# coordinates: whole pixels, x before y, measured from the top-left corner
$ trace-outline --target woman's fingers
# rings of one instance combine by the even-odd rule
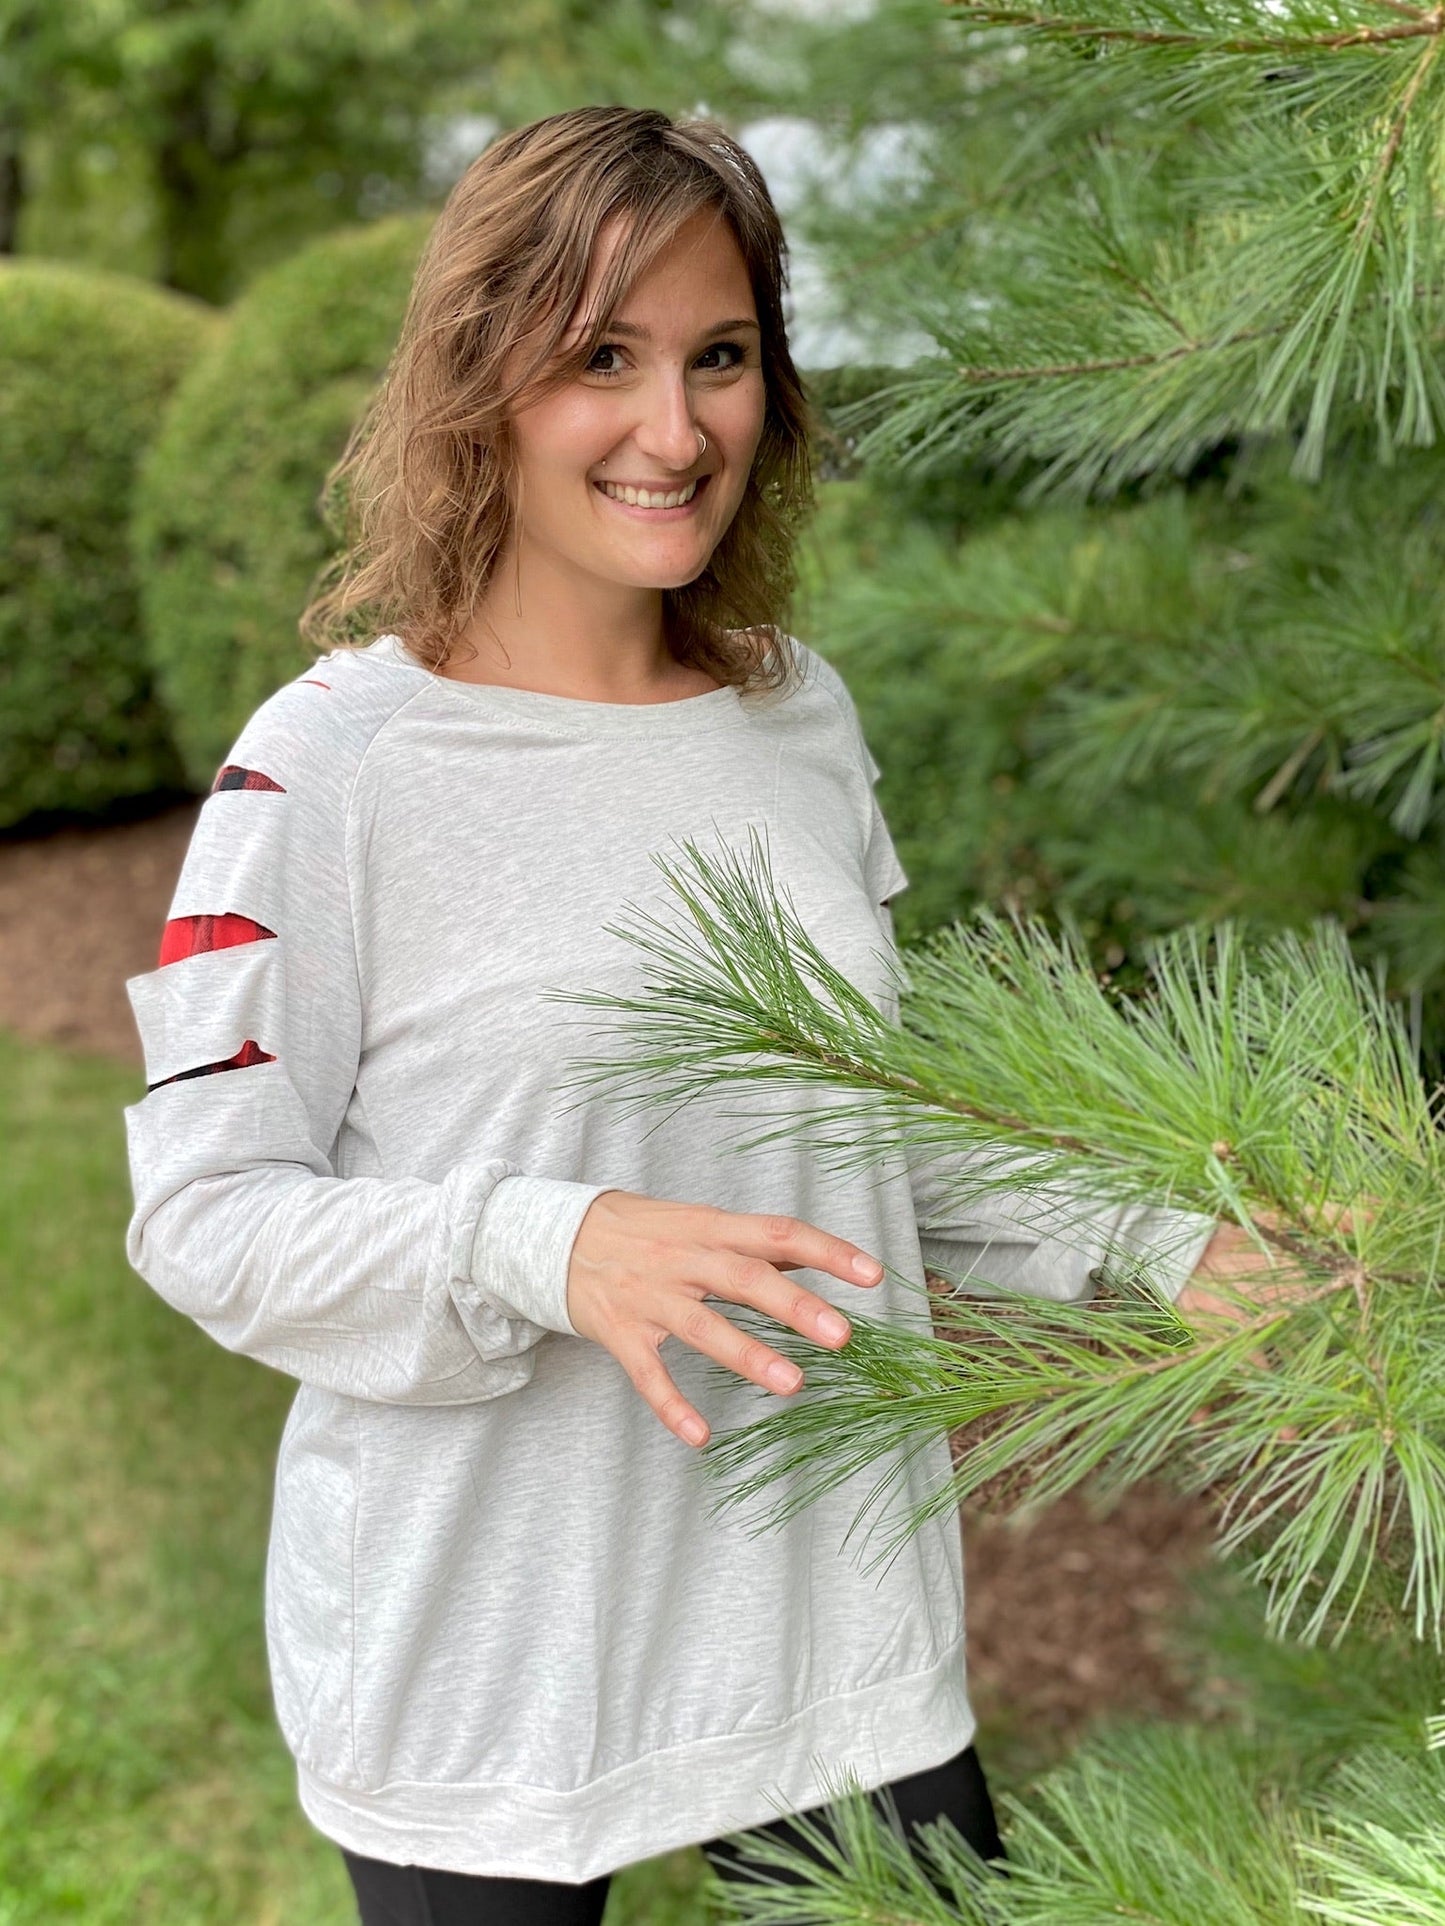
[[[691,1445],[700,1446],[708,1440],[708,1428],[701,1416],[683,1395],[660,1358],[657,1347],[667,1334],[659,1330],[654,1341],[614,1349],[613,1354],[623,1366],[635,1388],[666,1428]]]
[[[692,1280],[707,1293],[755,1308],[816,1342],[834,1349],[847,1342],[852,1329],[846,1317],[825,1299],[801,1285],[784,1278],[768,1260],[735,1252],[698,1248],[691,1269]]]
[[[636,1388],[665,1426],[694,1447],[705,1443],[709,1434],[705,1421],[681,1392],[659,1355],[658,1346],[671,1334],[710,1358],[764,1388],[784,1395],[798,1389],[803,1381],[803,1372],[759,1340],[748,1337],[726,1318],[697,1301],[684,1309],[671,1330],[656,1329],[651,1339],[615,1351]]]
[[[854,1285],[871,1286],[880,1281],[884,1271],[879,1261],[854,1244],[805,1221],[785,1215],[719,1212],[718,1217],[725,1221],[725,1239],[734,1249],[764,1259],[776,1269],[808,1268],[826,1272]]]
[[[739,1213],[610,1189],[595,1197],[578,1228],[569,1263],[566,1309],[575,1331],[610,1350],[664,1425],[692,1445],[706,1441],[708,1427],[678,1388],[658,1356],[658,1347],[671,1334],[751,1381],[784,1395],[798,1388],[803,1376],[791,1362],[702,1303],[709,1296],[749,1305],[820,1345],[839,1349],[852,1335],[848,1319],[824,1298],[782,1275],[784,1269],[814,1269],[866,1288],[880,1281],[884,1266],[854,1244],[795,1217],[762,1213]]]
[[[729,1319],[698,1302],[683,1310],[671,1328],[672,1334],[700,1352],[764,1388],[786,1396],[796,1391],[804,1380],[802,1370],[763,1342],[739,1330]]]
[[[742,1332],[730,1320],[698,1300],[681,1309],[669,1331],[659,1331],[654,1342],[639,1345],[622,1360],[636,1388],[667,1427],[690,1444],[705,1443],[709,1428],[683,1395],[660,1358],[657,1347],[667,1335],[675,1336],[710,1359],[766,1389],[784,1396],[796,1391],[804,1381],[802,1370],[761,1341]]]

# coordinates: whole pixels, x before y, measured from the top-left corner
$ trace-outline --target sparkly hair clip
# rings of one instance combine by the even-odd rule
[[[756,191],[755,171],[757,166],[741,155],[737,147],[733,143],[715,140],[709,143],[714,152],[718,153],[739,177],[751,193]]]

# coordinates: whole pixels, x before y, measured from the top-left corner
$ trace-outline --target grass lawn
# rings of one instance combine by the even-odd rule
[[[354,1926],[356,1911],[340,1855],[306,1820],[295,1800],[293,1766],[275,1723],[264,1654],[262,1585],[275,1450],[295,1382],[220,1347],[158,1298],[126,1264],[122,1242],[131,1200],[121,1107],[142,1095],[141,1072],[0,1035],[0,1287],[5,1295],[0,1394],[0,1926],[40,1926],[74,1918],[92,1926]],[[701,1918],[702,1855],[690,1847],[616,1875],[605,1926],[684,1926]]]

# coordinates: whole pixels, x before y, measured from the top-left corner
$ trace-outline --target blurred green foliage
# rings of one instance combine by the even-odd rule
[[[611,99],[681,111],[725,85],[735,9],[721,0],[515,0],[506,8],[478,8],[465,0],[236,0],[93,0],[57,7],[46,0],[0,0],[0,252],[35,253],[134,272],[220,305],[234,299],[254,276],[330,230],[435,205],[493,131],[581,103]]]
[[[269,694],[316,659],[296,630],[308,585],[335,547],[318,506],[325,478],[385,368],[399,330],[415,265],[432,217],[410,214],[327,236],[256,279],[230,312],[225,332],[187,371],[145,460],[138,483],[133,535],[150,656],[190,783],[203,793],[243,722]]]
[[[1121,984],[1139,979],[1149,939],[1186,921],[1240,917],[1261,933],[1333,916],[1411,1001],[1412,1022],[1428,1050],[1445,1038],[1445,771],[1439,748],[1445,630],[1437,587],[1445,560],[1445,467],[1434,450],[1413,451],[1389,467],[1345,460],[1318,484],[1289,475],[1286,449],[1272,448],[1128,504],[1055,505],[1021,511],[967,467],[931,508],[917,498],[928,482],[876,470],[831,484],[805,550],[802,627],[849,680],[881,773],[878,792],[911,884],[893,905],[905,941],[984,904],[1072,919]]]
[[[432,185],[434,143],[472,95],[482,94],[511,30],[507,17],[453,0],[299,0],[280,8],[265,0],[109,0],[105,6],[43,7],[34,0],[0,0],[0,48],[8,57],[0,84],[0,143],[19,152],[23,195],[13,215],[14,247],[116,264],[136,262],[153,279],[219,305],[233,298],[255,273],[331,227],[394,212],[424,201]],[[546,63],[545,21],[535,52]],[[96,221],[99,208],[109,208],[114,227]]]
[[[89,810],[184,782],[146,658],[125,527],[136,471],[167,397],[220,323],[205,306],[134,279],[40,261],[0,263],[0,741],[0,828],[42,811]]]

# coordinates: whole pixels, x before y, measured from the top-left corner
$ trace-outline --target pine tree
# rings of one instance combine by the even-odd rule
[[[900,902],[900,933],[910,938],[982,902],[1071,915],[1100,965],[1130,974],[1149,936],[1187,921],[1239,916],[1267,929],[1333,916],[1405,996],[1432,1069],[1445,1062],[1445,829],[1440,778],[1445,652],[1439,584],[1445,559],[1440,223],[1442,80],[1437,16],[1406,4],[1002,8],[886,2],[849,29],[792,29],[776,61],[814,117],[862,150],[883,122],[912,128],[913,175],[871,198],[848,180],[823,186],[796,226],[825,247],[851,319],[881,341],[918,339],[927,350],[904,369],[876,371],[871,398],[830,415],[863,456],[865,502],[822,547],[805,622],[848,676],[884,774],[879,790],[914,886]]]
[[[804,1082],[837,1091],[840,1103],[782,1114],[738,1148],[794,1134],[842,1170],[930,1162],[959,1210],[991,1197],[1066,1243],[1107,1207],[1163,1204],[1235,1220],[1278,1264],[1269,1288],[1240,1284],[1231,1318],[1186,1321],[1154,1286],[1147,1249],[1118,1240],[1095,1302],[1060,1306],[968,1278],[930,1295],[934,1335],[856,1316],[850,1344],[825,1355],[762,1319],[769,1342],[806,1366],[805,1393],[707,1447],[721,1506],[772,1500],[774,1522],[837,1480],[876,1469],[863,1542],[883,1558],[937,1506],[1035,1507],[1089,1477],[1112,1490],[1157,1469],[1215,1497],[1222,1547],[1256,1604],[1216,1612],[1208,1637],[1250,1689],[1233,1719],[1096,1738],[1011,1807],[1009,1879],[983,1869],[946,1824],[917,1852],[842,1784],[811,1857],[755,1840],[755,1885],[712,1889],[723,1915],[744,1921],[1099,1922],[1417,1926],[1444,1921],[1445,1351],[1445,1139],[1419,1046],[1439,984],[1442,644],[1435,589],[1441,187],[1445,12],[1387,0],[1327,10],[1295,0],[932,8],[885,3],[853,27],[772,27],[813,112],[846,127],[911,115],[927,135],[918,183],[885,207],[816,215],[854,265],[852,300],[935,344],[848,418],[883,491],[944,504],[890,530],[897,560],[834,594],[903,688],[934,646],[983,746],[968,779],[979,799],[1009,773],[1036,860],[1037,906],[1058,909],[1131,881],[1137,914],[1114,918],[1135,969],[1104,981],[1083,938],[1049,921],[977,910],[905,946],[895,1015],[860,993],[819,950],[771,876],[765,848],[663,862],[679,914],[619,928],[652,958],[646,997],[568,996],[612,1012],[627,1052],[580,1063],[577,1081],[643,1104]],[[953,1475],[910,1514],[889,1505],[900,1461],[944,1427],[957,1436]],[[947,516],[980,480],[1013,491],[1008,511],[962,542]],[[1388,957],[1419,993],[1404,1011],[1358,948]],[[1119,807],[1118,829],[1099,828],[1100,795]]]

